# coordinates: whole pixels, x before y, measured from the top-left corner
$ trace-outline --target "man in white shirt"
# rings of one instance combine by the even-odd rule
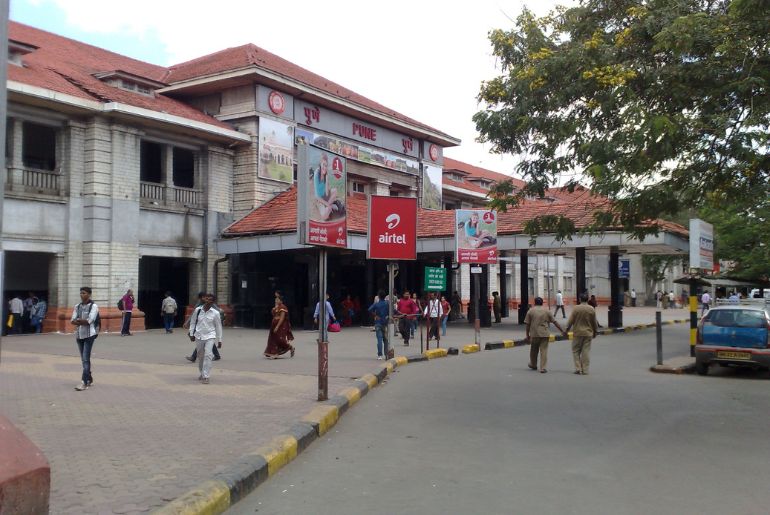
[[[431,337],[436,337],[437,347],[440,347],[440,332],[439,330],[441,317],[443,316],[443,309],[439,300],[434,292],[430,292],[429,295],[429,299],[423,313],[426,319],[428,330],[427,343],[426,348],[429,349],[429,344]]]
[[[558,290],[556,296],[556,308],[554,314],[555,317],[559,311],[560,309],[563,315],[563,318],[566,318],[563,297],[561,290]]]
[[[19,334],[21,331],[21,325],[23,313],[24,309],[22,301],[17,294],[9,302],[9,311],[13,318],[13,319],[9,333],[14,334]]]
[[[199,379],[202,384],[209,384],[213,358],[213,348],[216,343],[220,349],[222,345],[222,324],[219,312],[212,307],[215,301],[213,293],[206,293],[203,298],[204,302],[202,306],[197,307],[191,317],[190,324],[189,335],[191,341],[196,342],[196,346],[199,369],[200,374]]]
[[[636,307],[636,303],[637,295],[635,291],[636,290],[632,288],[630,294],[632,307]]]
[[[709,293],[708,292],[704,292],[701,297],[702,309],[701,315],[702,315],[707,311],[710,309],[710,304],[711,298]]]

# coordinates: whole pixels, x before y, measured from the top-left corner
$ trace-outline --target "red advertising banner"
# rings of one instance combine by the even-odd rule
[[[369,209],[367,259],[407,260],[416,260],[417,214],[417,198],[378,196],[371,195],[369,199]]]

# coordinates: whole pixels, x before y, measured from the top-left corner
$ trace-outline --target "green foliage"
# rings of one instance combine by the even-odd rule
[[[654,284],[655,283],[663,281],[666,277],[667,270],[680,266],[685,258],[680,255],[642,255],[642,265],[645,277]]]
[[[770,196],[755,201],[731,202],[718,207],[703,208],[701,217],[714,225],[716,248],[715,259],[733,260],[734,268],[728,273],[732,277],[745,280],[770,280]]]
[[[482,84],[478,98],[485,108],[473,116],[482,142],[490,142],[494,152],[519,154],[523,159],[516,170],[529,184],[516,193],[503,183],[491,191],[492,207],[504,210],[528,196],[543,196],[547,188],[566,176],[573,187],[578,181],[614,202],[596,212],[590,232],[619,227],[638,236],[657,231],[655,224],[639,224],[679,212],[684,208],[723,204],[725,199],[766,197],[770,180],[769,134],[770,116],[770,0],[583,0],[577,8],[560,8],[540,19],[525,9],[511,30],[493,29],[488,36],[502,73]],[[543,220],[530,223],[531,231],[555,227],[567,228],[563,220]]]

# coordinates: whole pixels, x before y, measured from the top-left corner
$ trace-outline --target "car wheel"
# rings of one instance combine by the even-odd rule
[[[696,361],[695,366],[697,374],[700,375],[704,376],[708,374],[709,368],[709,364],[705,362],[700,362]]]

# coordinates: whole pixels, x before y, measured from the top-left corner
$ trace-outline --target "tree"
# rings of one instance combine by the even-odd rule
[[[740,280],[770,280],[770,196],[755,201],[745,202],[733,202],[725,206],[705,208],[701,213],[703,219],[710,221],[714,226],[716,249],[715,259],[722,259],[731,261],[735,264],[729,272],[730,276]]]
[[[578,8],[560,8],[540,19],[525,9],[512,30],[494,30],[488,35],[502,74],[482,84],[478,99],[485,107],[473,116],[482,142],[491,142],[493,152],[519,154],[522,159],[516,170],[528,184],[519,192],[508,182],[498,184],[491,192],[492,207],[504,210],[528,196],[543,196],[548,187],[567,175],[570,189],[582,182],[596,193],[612,200],[596,211],[588,232],[620,228],[639,237],[659,230],[653,220],[679,212],[684,207],[718,206],[737,198],[766,198],[770,192],[770,162],[768,142],[770,119],[770,0],[582,0]],[[558,237],[567,237],[577,229],[567,217],[560,215],[531,220],[525,230],[555,232]]]
[[[681,266],[686,257],[679,255],[642,255],[642,267],[644,272],[645,284],[645,291],[652,295],[655,290],[655,285],[665,280],[667,271]]]

